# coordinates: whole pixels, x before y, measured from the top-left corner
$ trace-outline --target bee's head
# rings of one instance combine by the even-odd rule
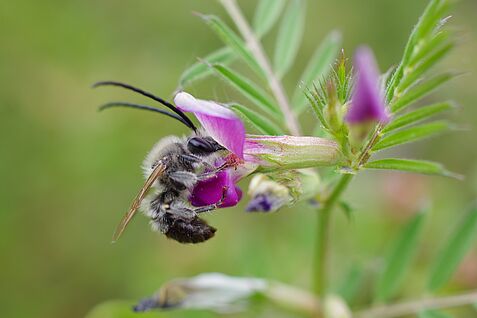
[[[214,153],[221,150],[225,150],[225,148],[214,140],[212,137],[206,136],[207,137],[199,136],[195,136],[188,139],[187,144],[187,148],[192,154],[200,156],[206,156]]]

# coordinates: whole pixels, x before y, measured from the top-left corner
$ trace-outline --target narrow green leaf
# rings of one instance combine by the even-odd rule
[[[246,107],[236,103],[230,105],[231,108],[237,112],[244,118],[247,120],[262,133],[268,135],[284,135],[284,131],[277,125],[265,117],[258,113]]]
[[[442,311],[430,310],[425,310],[427,311],[423,311],[418,314],[418,318],[452,318],[452,316],[446,313],[440,312]]]
[[[399,236],[392,246],[389,254],[386,260],[384,270],[377,283],[377,287],[375,291],[375,299],[379,301],[387,301],[394,295],[408,270],[418,245],[418,240],[422,227],[426,213],[421,212],[409,221],[399,235]]]
[[[373,150],[380,150],[391,147],[415,141],[440,133],[449,129],[449,124],[443,120],[412,127],[385,135],[373,148]]]
[[[421,44],[427,42],[435,28],[440,24],[442,16],[447,8],[448,6],[448,0],[431,0],[417,22],[410,35],[403,54],[402,60],[396,70],[393,74],[386,89],[386,101],[389,102],[393,99],[395,94],[404,74],[404,70],[409,64],[415,51],[416,46],[420,43]]]
[[[423,13],[413,31],[411,36],[412,40],[411,44],[414,44],[418,42],[422,39],[428,36],[433,30],[439,24],[444,13],[448,6],[449,2],[448,0],[431,0]],[[409,48],[411,50],[413,49]]]
[[[257,6],[253,21],[254,30],[256,34],[260,37],[268,33],[278,19],[282,11],[285,4],[285,0],[260,0]]]
[[[337,289],[337,294],[341,296],[348,304],[352,302],[360,290],[360,286],[363,282],[364,277],[364,273],[363,269],[359,266],[355,264],[351,268],[347,274],[345,275],[343,280],[341,284]]]
[[[398,91],[403,91],[409,87],[413,84],[427,71],[445,56],[454,47],[453,43],[447,43],[447,44],[437,49],[426,57],[426,58],[419,62],[417,66],[412,66],[405,69],[405,75],[402,80],[398,87]]]
[[[219,18],[215,16],[211,15],[202,15],[201,17],[206,23],[217,35],[224,43],[228,46],[241,58],[258,74],[266,79],[265,73],[258,63],[254,57],[250,52],[246,46],[243,40],[233,31]]]
[[[415,86],[404,93],[404,95],[397,99],[397,101],[390,106],[393,113],[397,112],[405,108],[414,102],[424,97],[441,85],[445,83],[456,76],[455,74],[446,73],[434,77],[430,79]]]
[[[444,285],[450,278],[465,255],[471,247],[477,233],[477,208],[474,206],[461,220],[449,239],[447,240],[444,248],[438,256],[437,260],[431,273],[428,285],[429,290],[435,291]]]
[[[452,108],[452,104],[449,102],[443,102],[421,107],[408,113],[398,117],[394,119],[384,128],[382,132],[385,133],[413,124],[414,124],[443,112]]]
[[[418,173],[433,175],[438,175],[442,176],[460,178],[460,176],[454,173],[450,172],[446,169],[440,163],[424,160],[407,159],[393,158],[383,159],[368,162],[364,167],[368,169],[397,170]]]
[[[324,114],[322,108],[320,104],[316,98],[313,93],[305,91],[305,95],[308,100],[310,104],[310,105],[318,118],[321,124],[321,126],[325,128],[325,129],[329,129],[329,126],[324,116]]]
[[[446,170],[441,164],[435,162],[420,160],[405,159],[395,158],[389,158],[387,159],[382,159],[373,161],[366,163],[365,168],[370,169],[396,170],[417,173],[432,175],[437,175],[453,177],[459,178],[459,176]]]
[[[181,88],[185,87],[196,80],[201,79],[209,75],[213,74],[213,72],[207,64],[211,64],[218,63],[226,65],[234,60],[236,56],[230,47],[224,47],[215,51],[204,57],[202,61],[197,62],[192,65],[183,72],[180,79],[179,84]]]
[[[332,65],[335,60],[341,45],[341,34],[337,31],[332,31],[322,42],[320,46],[316,50],[304,71],[299,82],[299,86],[295,90],[293,98],[293,105],[297,113],[299,113],[306,109],[306,98],[303,89],[308,87],[315,80],[325,77],[331,69]]]
[[[274,63],[274,70],[278,77],[282,77],[289,69],[292,65],[301,42],[304,29],[305,13],[305,2],[302,0],[291,0],[286,10],[279,29],[275,48]]]
[[[409,61],[409,65],[415,65],[429,54],[434,51],[438,48],[443,46],[447,43],[449,43],[449,32],[443,31],[439,32],[428,41],[423,41],[423,43],[419,44],[416,51],[413,55],[411,60]]]
[[[281,121],[282,119],[282,115],[278,108],[274,103],[272,98],[263,91],[259,86],[248,79],[237,73],[229,68],[219,64],[215,64],[210,66],[229,83],[250,100],[253,102],[263,110],[267,112],[275,118]]]

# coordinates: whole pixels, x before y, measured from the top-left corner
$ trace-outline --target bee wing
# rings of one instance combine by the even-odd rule
[[[113,236],[113,242],[117,241],[124,231],[126,227],[132,219],[136,213],[142,201],[153,184],[157,179],[165,170],[166,166],[163,164],[159,163],[154,169],[137,195],[132,203],[130,208],[126,214],[124,215],[116,229],[116,230]]]

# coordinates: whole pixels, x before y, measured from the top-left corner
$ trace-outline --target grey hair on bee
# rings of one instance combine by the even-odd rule
[[[161,111],[158,109],[152,107],[140,105],[129,103],[109,103],[100,107],[100,110],[107,108],[113,107],[113,105],[135,108],[146,110],[155,111],[170,117],[177,119],[195,132],[198,131],[196,127],[190,119],[179,109],[169,102],[148,92],[141,89],[128,84],[123,83],[114,81],[103,81],[95,83],[92,87],[94,88],[102,86],[115,86],[130,90],[160,103],[168,108],[180,117],[183,120],[179,120],[174,114],[167,112]]]

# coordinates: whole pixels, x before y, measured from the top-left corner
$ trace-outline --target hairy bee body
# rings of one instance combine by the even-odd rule
[[[187,138],[180,138],[173,136],[163,138],[153,148],[146,158],[143,164],[144,175],[149,176],[157,165],[164,165],[164,171],[157,179],[153,185],[156,191],[147,199],[143,201],[142,210],[151,220],[152,228],[163,233],[168,237],[182,243],[198,243],[209,239],[214,236],[216,229],[210,226],[197,215],[217,208],[217,204],[198,208],[192,207],[188,201],[191,191],[198,181],[212,176],[218,152],[225,149],[214,141],[211,137],[200,134],[195,134]]]
[[[101,106],[99,110],[121,107],[144,110],[161,114],[179,122],[193,131],[192,136],[181,138],[173,136],[163,138],[154,146],[144,161],[143,168],[146,181],[133,201],[130,208],[121,220],[113,236],[113,243],[119,238],[140,207],[146,215],[150,217],[153,229],[160,231],[170,238],[182,243],[197,243],[205,241],[214,236],[216,229],[210,226],[198,216],[199,213],[211,211],[219,207],[225,198],[226,189],[224,189],[222,199],[214,204],[200,207],[193,207],[189,202],[189,196],[197,182],[213,177],[222,170],[235,165],[234,163],[224,163],[220,167],[216,166],[217,160],[221,155],[225,159],[227,150],[204,131],[197,128],[193,122],[179,109],[169,102],[151,93],[125,83],[113,81],[97,82],[93,87],[106,86],[116,86],[140,94],[165,106],[169,111],[145,105],[126,102],[111,102]],[[154,193],[149,197],[145,198],[148,191],[151,187],[155,189]]]

